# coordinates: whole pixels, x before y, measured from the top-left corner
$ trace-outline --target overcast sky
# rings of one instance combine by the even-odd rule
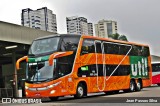
[[[29,8],[35,10],[42,7],[47,7],[52,10],[55,15],[56,13],[57,19],[58,34],[59,33],[67,33],[66,28],[66,17],[75,16],[79,16],[84,17],[88,19],[88,22],[92,22],[94,24],[98,22],[98,21],[102,19],[111,20],[117,21],[118,29],[118,33],[126,35],[129,41],[147,44],[149,45],[151,50],[151,54],[158,55],[160,56],[160,4],[160,0],[1,0],[0,5],[0,21],[4,21],[10,23],[21,24],[21,13],[22,9]]]

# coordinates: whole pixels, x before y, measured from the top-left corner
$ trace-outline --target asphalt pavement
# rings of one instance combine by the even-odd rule
[[[28,104],[24,103],[23,104],[11,103],[13,104],[6,103],[0,104],[0,105],[5,106],[15,106],[19,105],[24,106],[80,106],[84,105],[91,106],[113,106],[111,105],[118,106],[160,106],[160,87],[155,85],[153,85],[153,86],[145,88],[143,88],[140,92],[124,93],[123,91],[119,91],[121,92],[117,94],[109,94],[107,95],[102,92],[103,93],[99,93],[89,94],[88,97],[86,97],[79,99],[74,99],[73,96],[68,96],[59,98],[59,100],[55,101],[51,101],[50,99],[46,98],[41,99],[41,102],[43,103],[32,103]]]

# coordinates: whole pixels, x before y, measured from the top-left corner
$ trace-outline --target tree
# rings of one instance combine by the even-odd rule
[[[109,38],[117,40],[128,41],[126,36],[125,35],[121,35],[117,33],[115,34],[113,34],[108,36]]]

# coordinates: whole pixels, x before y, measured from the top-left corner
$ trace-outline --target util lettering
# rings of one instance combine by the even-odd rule
[[[140,62],[139,60],[137,63],[138,64],[131,64],[131,69],[133,77],[134,76],[141,75],[139,76],[143,75],[141,76],[147,76],[148,74],[147,65],[148,67],[147,62],[147,58],[144,59],[143,57]]]

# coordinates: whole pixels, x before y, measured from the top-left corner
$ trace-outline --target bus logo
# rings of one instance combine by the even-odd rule
[[[131,67],[131,78],[132,78],[147,77],[148,79],[148,67],[147,69],[148,65],[148,59],[146,57],[136,56],[132,56],[130,57]]]

